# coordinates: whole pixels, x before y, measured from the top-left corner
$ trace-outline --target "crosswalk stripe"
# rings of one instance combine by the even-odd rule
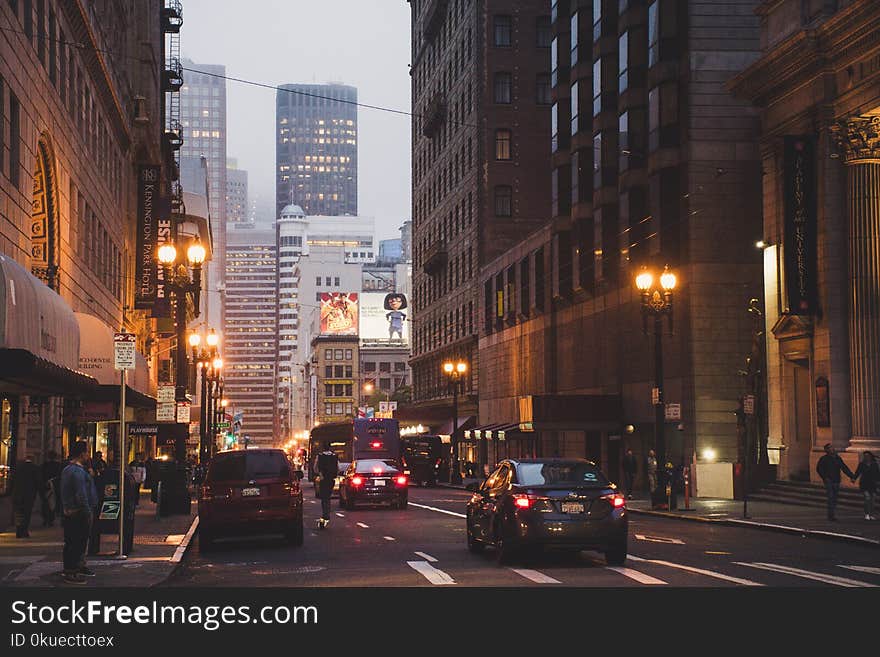
[[[388,541],[393,541],[397,540],[393,537],[389,536],[384,536],[383,538]]]
[[[846,565],[838,564],[839,567],[861,572],[872,574],[876,574],[880,575],[880,568],[867,566],[855,565]]]
[[[344,514],[337,512],[336,511],[336,515],[339,517],[343,518],[345,517]]]
[[[445,572],[434,567],[425,561],[408,561],[407,564],[422,575],[431,583],[437,585],[452,585],[456,584],[453,578]]]
[[[819,573],[782,565],[757,562],[734,562],[735,564],[769,571],[782,573],[835,585],[847,587],[875,587],[876,585],[846,578],[831,575],[823,573]]]
[[[557,584],[561,583],[560,581],[536,570],[528,569],[512,569],[511,570],[519,575],[536,583],[547,584]]]
[[[358,526],[362,528],[369,528],[369,525],[367,525],[361,522],[358,522],[357,525]]]
[[[763,584],[751,580],[735,577],[712,571],[661,560],[657,560],[641,558],[630,554],[627,559],[634,561],[641,562],[647,562],[696,573],[746,586],[764,586]]]
[[[414,552],[414,553],[429,562],[437,562],[436,558],[430,555],[423,552],[418,551]]]
[[[667,582],[653,577],[644,573],[625,567],[607,567],[608,570],[612,570],[643,584],[655,585],[658,584],[667,584]]]
[[[461,513],[453,512],[447,510],[420,504],[409,502],[409,505],[412,506],[429,510],[450,515],[461,518],[466,518],[466,515]]]

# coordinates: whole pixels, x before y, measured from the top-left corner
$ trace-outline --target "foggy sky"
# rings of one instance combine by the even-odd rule
[[[229,0],[183,0],[184,24],[180,34],[181,54],[199,64],[224,64],[227,76],[268,84],[340,82],[358,87],[358,102],[410,111],[410,5],[404,0],[252,0],[245,2]],[[376,218],[377,239],[399,238],[399,226],[411,216],[410,117],[358,107],[358,214]],[[250,196],[259,195],[262,204],[274,210],[275,188],[275,91],[227,81],[227,157],[238,159],[238,168],[248,170]]]

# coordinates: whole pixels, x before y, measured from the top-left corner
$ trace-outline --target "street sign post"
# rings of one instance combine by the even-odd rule
[[[175,402],[175,385],[160,384],[158,387],[157,396],[157,403],[161,404],[165,404],[169,403],[173,405]]]
[[[119,509],[124,510],[125,482],[126,432],[126,370],[135,369],[136,357],[136,335],[122,331],[114,333],[114,368],[120,371],[120,406],[119,415],[120,421],[119,448],[117,456],[119,463]],[[124,511],[118,514],[119,520],[119,532],[118,559],[125,559],[124,548]]]
[[[177,402],[177,415],[176,419],[177,423],[190,424],[190,402]]]
[[[681,405],[677,403],[667,403],[665,411],[665,419],[669,421],[681,421]]]
[[[156,414],[156,422],[176,422],[176,408],[175,403],[171,403],[157,403]]]
[[[744,396],[743,401],[743,410],[746,415],[754,415],[755,409],[755,396],[750,394]]]

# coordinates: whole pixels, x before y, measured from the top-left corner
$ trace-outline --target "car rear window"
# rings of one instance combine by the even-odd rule
[[[389,473],[396,472],[397,468],[390,462],[382,460],[362,460],[357,462],[356,469],[356,473]]]
[[[573,462],[569,463],[563,462],[548,462],[544,463],[518,463],[516,474],[518,483],[522,485],[572,485],[608,485],[608,480],[597,467],[588,463]]]
[[[284,454],[279,452],[243,452],[216,457],[210,468],[208,479],[215,481],[240,480],[250,480],[258,478],[277,477],[290,478],[290,464]]]

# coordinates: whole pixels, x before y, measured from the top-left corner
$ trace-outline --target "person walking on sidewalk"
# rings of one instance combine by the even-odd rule
[[[35,500],[42,487],[42,482],[39,468],[28,455],[24,461],[17,465],[14,471],[12,485],[12,498],[16,531],[16,538],[28,538],[32,513]]]
[[[653,449],[649,449],[646,464],[646,470],[648,482],[648,485],[651,497],[653,499],[657,486],[657,461],[655,453]]]
[[[62,470],[62,465],[55,450],[48,450],[46,459],[41,466],[42,480],[42,505],[43,527],[53,527],[55,517],[61,510],[60,492],[60,477]]]
[[[637,472],[637,461],[631,448],[627,448],[623,460],[624,486],[627,499],[632,499],[632,493],[634,480]]]
[[[63,513],[64,544],[63,553],[63,578],[66,583],[75,584],[84,584],[86,576],[95,575],[85,566],[85,555],[90,534],[93,509],[97,504],[97,495],[92,478],[87,469],[88,461],[87,446],[86,442],[76,442],[71,449],[71,460],[61,473],[61,490]]]
[[[322,505],[322,518],[317,522],[317,527],[322,529],[327,527],[330,520],[331,500],[332,492],[335,480],[338,474],[338,456],[331,450],[329,441],[324,441],[323,446],[323,451],[317,456],[317,469],[320,475],[319,488],[319,495]]]
[[[854,475],[839,456],[831,443],[826,443],[824,447],[825,454],[817,461],[816,470],[825,485],[827,501],[827,516],[829,521],[836,521],[835,515],[841,479],[841,470],[854,481]]]
[[[859,478],[859,486],[864,498],[864,502],[865,520],[874,520],[874,502],[880,480],[880,468],[872,452],[865,450],[862,454],[862,458],[853,476],[853,481]]]

